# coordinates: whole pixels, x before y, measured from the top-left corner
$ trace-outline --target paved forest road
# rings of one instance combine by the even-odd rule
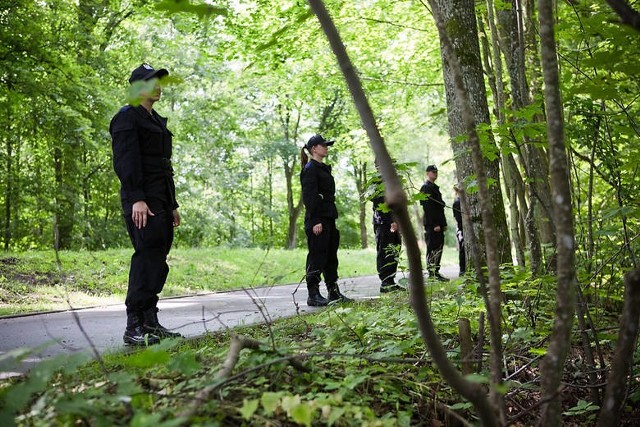
[[[44,313],[25,316],[0,318],[0,378],[25,372],[42,360],[61,354],[69,354],[90,349],[89,339],[100,353],[119,351],[124,347],[122,339],[126,321],[124,304],[111,305],[70,311]],[[227,292],[209,293],[186,297],[161,299],[158,305],[160,322],[166,327],[180,333],[186,337],[195,337],[227,328],[264,322],[265,315],[272,319],[307,313],[323,309],[306,306],[307,291],[305,285],[292,284]],[[379,294],[379,279],[375,276],[340,279],[339,284],[342,292],[347,296],[356,299],[378,298]],[[18,363],[7,353],[21,348],[34,349],[33,353]],[[442,267],[442,273],[449,278],[457,277],[458,266]],[[327,291],[321,286],[322,291],[325,296]],[[263,315],[257,306],[263,307]]]

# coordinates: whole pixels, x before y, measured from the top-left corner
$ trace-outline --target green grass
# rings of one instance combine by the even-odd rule
[[[52,310],[60,310],[123,302],[127,287],[129,263],[132,250],[128,248],[92,252],[84,251],[80,252],[60,251],[60,268],[58,268],[54,251],[33,251],[15,254],[7,253],[0,256],[0,315],[10,315]],[[168,261],[171,268],[167,282],[161,296],[165,297],[279,284],[299,283],[303,278],[307,250],[300,249],[292,250],[275,249],[267,250],[256,248],[235,249],[219,247],[215,248],[176,248],[170,253]],[[375,274],[375,249],[340,249],[339,254],[340,265],[339,274],[343,278]],[[452,248],[445,248],[444,265],[456,264],[457,252]],[[401,268],[407,261],[401,260]]]

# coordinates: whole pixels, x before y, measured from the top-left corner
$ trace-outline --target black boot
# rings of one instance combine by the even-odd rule
[[[123,336],[123,340],[126,345],[139,346],[146,346],[159,343],[160,341],[159,337],[145,330],[142,325],[142,317],[141,313],[134,312],[136,313],[127,313],[127,325]]]
[[[345,296],[341,293],[337,283],[333,283],[331,284],[327,284],[328,294],[329,303],[338,302],[346,303],[353,302],[353,300]]]
[[[143,329],[144,331],[155,335],[162,339],[163,338],[182,338],[182,335],[176,332],[172,332],[160,324],[159,323],[157,315],[158,309],[155,307],[147,309],[143,313]]]
[[[382,283],[380,287],[380,293],[386,293],[400,291],[405,290],[404,288],[399,285],[395,283]]]
[[[318,284],[313,285],[307,285],[308,290],[308,294],[307,305],[315,307],[328,305],[329,301],[321,295]]]

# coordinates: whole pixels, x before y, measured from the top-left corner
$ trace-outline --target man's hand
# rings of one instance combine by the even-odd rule
[[[173,217],[173,227],[177,227],[180,226],[181,222],[181,217],[177,209],[176,209],[172,211]]]
[[[394,233],[398,230],[398,226],[396,222],[392,222],[394,223],[391,223],[390,228],[390,232]]]
[[[317,236],[321,234],[323,229],[322,224],[323,223],[319,223],[315,225],[314,226],[312,232]]]
[[[148,216],[156,216],[149,208],[145,201],[138,201],[133,204],[132,211],[132,220],[135,226],[139,229],[146,227]]]

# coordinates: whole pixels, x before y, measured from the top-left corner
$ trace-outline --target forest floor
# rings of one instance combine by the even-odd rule
[[[39,425],[66,424],[89,425],[177,425],[187,419],[190,425],[305,425],[456,426],[477,424],[475,409],[444,382],[423,341],[406,292],[399,292],[255,325],[226,329],[188,340],[169,340],[147,349],[106,354],[90,363],[73,355],[38,363],[29,376],[0,382],[0,425]],[[504,398],[510,425],[535,426],[540,409],[540,364],[545,352],[552,319],[548,315],[554,299],[538,300],[534,308],[514,290],[528,291],[531,287],[526,278],[503,283],[509,298],[505,301],[504,330]],[[427,299],[433,322],[452,363],[459,368],[462,364],[457,326],[459,318],[470,319],[477,353],[473,361],[473,381],[487,384],[490,353],[486,334],[479,334],[484,304],[474,281],[467,277],[447,284],[427,282]],[[564,426],[594,426],[599,409],[596,398],[601,396],[606,382],[606,371],[589,367],[577,333],[566,363],[559,398],[562,404]],[[640,426],[640,377],[636,369],[630,380],[626,404],[620,414],[620,426]],[[608,362],[617,333],[615,315],[600,330],[599,361]]]

